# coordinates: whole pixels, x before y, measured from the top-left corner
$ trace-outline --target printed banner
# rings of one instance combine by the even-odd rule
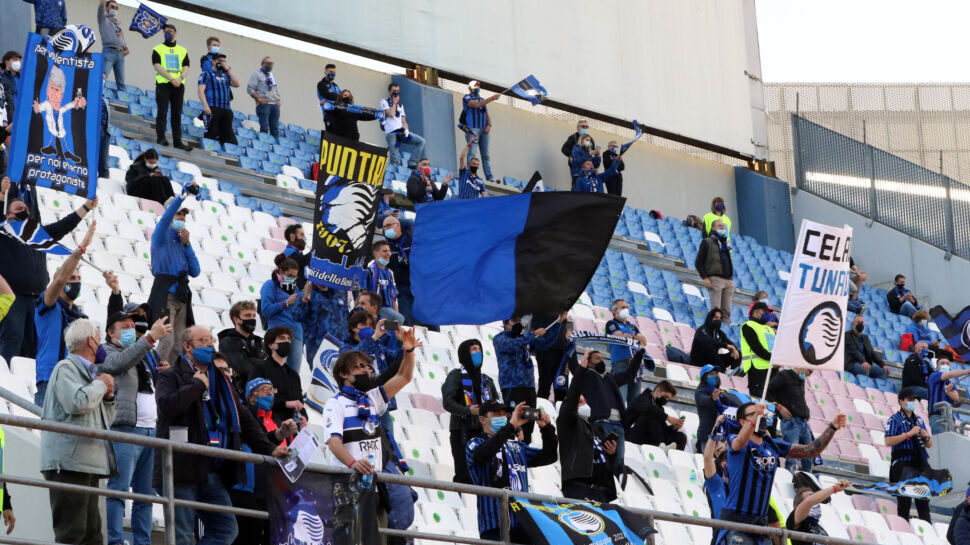
[[[32,184],[91,199],[96,196],[99,150],[101,137],[100,122],[102,94],[102,57],[100,53],[83,53],[93,42],[93,32],[87,27],[73,25],[52,37],[29,33],[23,61],[13,122],[14,128],[9,156],[8,174],[13,182]]]
[[[304,473],[296,483],[289,482],[280,471],[273,471],[273,484],[268,503],[270,526],[270,543],[277,545],[352,545],[378,542],[377,499],[376,487],[372,484],[368,490],[361,487],[359,476],[314,473]]]
[[[313,251],[310,265],[306,274],[307,278],[321,285],[342,290],[357,289],[366,282],[367,272],[366,265],[371,258],[371,246],[375,225],[375,219],[387,161],[387,149],[350,140],[325,132],[322,137],[314,220]]]
[[[771,365],[815,369],[844,370],[844,337],[849,289],[849,262],[853,229],[848,226],[839,228],[803,220],[799,235],[783,305],[783,311],[772,351]]]
[[[328,334],[324,339],[318,352],[317,363],[313,370],[310,387],[304,397],[304,403],[313,409],[322,414],[327,401],[339,392],[340,387],[332,375],[332,368],[340,354],[340,341]]]
[[[646,518],[617,505],[594,502],[586,503],[550,503],[521,499],[510,502],[510,507],[519,524],[529,535],[536,545],[588,544],[605,545],[642,545],[649,536],[656,532],[649,524]]]
[[[946,469],[930,469],[920,474],[914,469],[906,467],[899,481],[894,483],[881,482],[865,488],[858,488],[858,492],[866,492],[886,494],[898,497],[921,499],[936,497],[947,495],[953,488],[952,474]]]
[[[575,342],[580,342],[599,343],[611,345],[625,346],[638,349],[643,347],[637,339],[611,335],[595,332],[577,331],[573,330],[571,340]]]

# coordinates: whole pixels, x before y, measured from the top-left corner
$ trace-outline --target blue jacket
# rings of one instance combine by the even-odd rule
[[[26,3],[34,4],[35,14],[35,21],[38,26],[53,28],[64,28],[67,23],[65,0],[24,0]]]
[[[622,163],[618,161],[614,161],[609,169],[601,173],[595,174],[592,176],[587,176],[581,172],[576,180],[576,191],[604,193],[604,183],[617,173],[618,166]]]
[[[542,350],[549,347],[557,340],[558,328],[562,325],[557,323],[548,328],[545,335],[538,337],[531,331],[523,334],[518,337],[514,337],[507,331],[502,331],[492,339],[493,344],[496,354],[499,371],[499,388],[503,390],[522,387],[535,388],[534,364],[530,352],[536,350]]]
[[[197,277],[200,273],[200,265],[190,244],[182,244],[177,231],[173,230],[171,226],[174,216],[181,207],[185,197],[184,192],[171,202],[161,217],[152,235],[151,246],[152,275],[166,274],[164,275],[180,276],[183,272],[192,277]],[[177,286],[173,285],[170,290],[173,294]]]
[[[590,153],[589,149],[577,144],[573,146],[570,161],[571,176],[574,177],[581,175],[583,162],[590,158],[593,162],[594,168],[599,168],[601,161],[601,156],[594,156]]]
[[[347,321],[348,313],[346,291],[331,289],[325,292],[314,287],[310,299],[306,304],[305,314],[302,320],[304,337],[303,338],[308,361],[312,361],[316,354],[324,338],[329,335],[339,340],[347,333]]]
[[[303,325],[302,321],[305,317],[307,306],[302,300],[302,294],[296,290],[298,296],[293,306],[286,306],[286,300],[292,295],[284,291],[276,281],[271,278],[264,283],[260,291],[261,305],[261,311],[268,323],[268,327],[285,326],[292,329],[296,341],[303,341]]]
[[[927,327],[922,326],[916,322],[912,322],[907,328],[905,332],[913,336],[913,343],[923,341],[930,343],[935,340],[940,340],[942,346],[947,346],[941,334]]]

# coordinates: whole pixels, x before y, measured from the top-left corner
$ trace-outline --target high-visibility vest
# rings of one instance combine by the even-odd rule
[[[704,230],[703,234],[705,237],[710,235],[714,221],[720,220],[724,223],[728,233],[728,239],[730,242],[730,237],[732,225],[730,218],[726,214],[718,215],[713,212],[708,212],[703,218],[704,226]]]
[[[5,444],[5,440],[4,433],[2,427],[0,427],[0,475],[2,475],[4,471],[4,462]],[[4,492],[3,483],[4,482],[0,481],[0,511],[1,513],[4,507],[3,502]]]
[[[756,369],[763,370],[767,370],[770,366],[770,361],[759,357],[751,348],[742,333],[741,340],[742,370],[747,373],[752,366]],[[757,333],[760,345],[770,352],[773,347],[775,334],[772,328],[766,325],[749,319],[742,327],[746,326],[750,327]]]
[[[154,47],[153,51],[159,55],[163,69],[171,76],[179,79],[183,83],[181,74],[184,60],[187,55],[187,51],[184,47],[177,45],[170,47],[163,43]],[[162,76],[156,73],[156,82],[161,84],[170,83],[170,79]]]

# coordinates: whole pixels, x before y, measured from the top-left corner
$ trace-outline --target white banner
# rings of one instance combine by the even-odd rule
[[[777,366],[844,371],[844,340],[849,290],[849,260],[851,251],[852,227],[839,228],[803,220],[796,246],[787,289],[782,308],[782,313],[772,353],[771,364]]]

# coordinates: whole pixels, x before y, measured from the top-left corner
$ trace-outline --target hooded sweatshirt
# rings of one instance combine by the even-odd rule
[[[735,345],[720,328],[715,328],[712,323],[715,312],[713,309],[707,315],[703,324],[697,328],[692,344],[690,352],[690,364],[700,366],[708,364],[720,366],[720,358],[716,352],[720,349]]]
[[[442,386],[442,397],[443,407],[452,414],[449,429],[454,430],[463,428],[474,432],[481,428],[477,416],[471,414],[469,408],[472,404],[481,406],[484,401],[500,399],[493,380],[481,372],[481,368],[474,365],[471,360],[470,348],[474,345],[483,346],[478,339],[470,339],[461,343],[458,348],[458,359],[461,367],[450,372]]]

